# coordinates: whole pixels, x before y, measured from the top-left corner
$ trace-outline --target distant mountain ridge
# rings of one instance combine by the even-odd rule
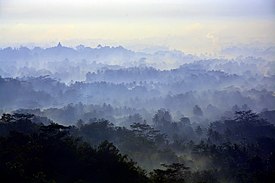
[[[176,50],[162,50],[149,53],[145,51],[141,52],[133,51],[122,46],[115,46],[117,47],[99,45],[93,48],[80,45],[74,48],[65,46],[60,42],[55,46],[46,48],[38,47],[30,48],[22,46],[18,48],[13,48],[9,47],[0,49],[0,62],[1,66],[0,71],[0,76],[5,77],[18,77],[29,76],[38,77],[42,75],[50,75],[51,77],[59,79],[67,83],[72,80],[77,81],[82,81],[86,80],[86,74],[89,73],[97,72],[98,70],[119,69],[135,67],[152,67],[156,69],[165,70],[176,69],[186,64],[193,64],[188,66],[190,70],[192,66],[193,69],[221,70],[231,74],[241,74],[245,70],[240,67],[240,63],[248,64],[245,69],[250,70],[254,68],[255,72],[271,76],[275,67],[275,62],[265,60],[261,58],[251,57],[240,57],[236,59],[211,59],[197,56],[190,54],[185,54],[184,52]]]
[[[120,46],[115,47],[98,45],[97,47],[93,48],[80,45],[75,48],[68,47],[63,45],[59,42],[56,46],[45,48],[38,47],[30,48],[21,46],[20,48],[13,48],[9,47],[0,49],[0,65],[1,63],[0,75],[7,77],[13,77],[25,75],[37,76],[44,75],[55,75],[54,77],[68,81],[72,79],[77,80],[84,79],[86,73],[95,71],[104,68],[112,68],[148,66],[160,69],[169,69],[176,68],[185,63],[189,63],[199,59],[198,57],[178,51],[174,50],[160,51],[154,53],[136,52]],[[64,76],[60,77],[61,73],[67,71],[70,73],[63,73],[63,75],[72,75],[75,77]]]

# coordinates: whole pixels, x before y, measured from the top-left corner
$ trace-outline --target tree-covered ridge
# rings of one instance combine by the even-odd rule
[[[1,136],[0,141],[0,178],[5,182],[125,182],[178,183],[221,182],[274,182],[275,178],[275,127],[257,114],[250,111],[237,111],[235,118],[222,120],[211,123],[208,128],[198,126],[194,129],[186,118],[178,122],[172,122],[168,111],[160,111],[154,115],[154,125],[149,125],[145,122],[132,124],[129,129],[115,126],[108,121],[95,119],[88,122],[79,120],[76,126],[65,126],[50,122],[45,119],[29,114],[3,114],[0,121]],[[184,134],[190,130],[194,132],[194,140],[188,140]],[[260,133],[254,133],[256,129],[260,129]]]
[[[214,114],[221,116],[220,114],[236,105],[241,106],[245,104],[249,106],[252,110],[259,112],[264,109],[275,110],[274,103],[275,103],[274,92],[274,73],[270,73],[266,71],[274,67],[260,60],[256,61],[247,59],[247,61],[234,62],[230,61],[206,60],[184,64],[174,69],[162,70],[147,66],[141,67],[105,68],[94,70],[90,70],[85,73],[85,78],[78,80],[73,79],[67,82],[61,80],[57,77],[47,74],[33,75],[11,76],[11,78],[0,73],[0,108],[8,111],[20,108],[62,107],[71,103],[76,104],[80,102],[87,104],[101,104],[105,103],[114,106],[122,107],[143,108],[147,110],[163,108],[167,108],[173,111],[181,110],[186,114],[191,113],[190,106],[198,105],[205,111],[209,105],[216,109]],[[69,64],[65,62],[61,64],[60,72],[66,70],[63,67]],[[260,73],[264,70],[267,73]],[[56,66],[56,63],[50,65]]]
[[[69,132],[72,127],[67,127],[53,123],[47,126],[34,124],[31,126],[24,125],[31,123],[29,116],[22,115],[19,119],[12,122],[5,120],[5,114],[1,121],[1,128],[11,129],[8,135],[0,138],[0,145],[1,149],[0,158],[1,165],[0,172],[1,181],[6,182],[87,182],[146,182],[147,178],[144,173],[145,172],[126,156],[120,154],[118,149],[111,143],[104,141],[96,148],[92,148],[91,146],[77,138],[71,136]],[[25,126],[18,130],[12,127],[20,124]],[[29,130],[21,131],[24,128]]]

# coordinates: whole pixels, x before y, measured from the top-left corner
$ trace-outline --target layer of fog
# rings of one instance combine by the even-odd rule
[[[70,121],[92,111],[93,115],[89,114],[88,117],[104,117],[120,124],[130,115],[137,113],[141,114],[144,119],[148,120],[152,119],[152,115],[160,108],[164,108],[170,111],[175,118],[179,119],[183,116],[194,118],[194,109],[197,105],[202,111],[201,115],[195,117],[194,121],[201,121],[214,120],[226,115],[229,111],[250,109],[257,112],[275,109],[275,62],[258,57],[237,57],[233,59],[207,59],[173,50],[159,51],[151,53],[145,52],[136,52],[120,47],[99,46],[95,48],[79,46],[76,49],[62,46],[59,42],[57,46],[50,48],[41,48],[37,47],[30,49],[25,47],[17,48],[5,48],[0,50],[0,61],[1,65],[0,72],[0,112],[7,112],[19,109],[39,109],[61,108],[67,106],[79,104],[87,106],[91,105],[100,106],[104,104],[109,105],[112,110],[124,109],[119,114],[107,112],[99,107],[86,108],[82,114],[75,115]],[[76,111],[81,110],[76,107]]]

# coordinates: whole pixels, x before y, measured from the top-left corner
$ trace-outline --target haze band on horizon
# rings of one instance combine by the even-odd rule
[[[84,44],[88,46],[95,46],[99,44],[108,45],[122,45],[135,50],[140,50],[146,47],[155,47],[155,46],[175,49],[194,54],[218,54],[221,49],[234,46],[245,47],[259,47],[266,48],[275,45],[275,0],[226,0],[222,1],[216,0],[189,1],[185,0],[110,0],[95,0],[91,1],[85,0],[61,0],[57,1],[51,0],[44,1],[40,0],[0,0],[0,47],[11,46],[50,46],[54,45],[59,41],[69,46],[75,46],[80,44]]]

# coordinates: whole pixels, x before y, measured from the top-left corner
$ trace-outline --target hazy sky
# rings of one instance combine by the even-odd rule
[[[0,47],[11,45],[16,46],[33,44],[36,45],[51,45],[60,41],[68,45],[74,46],[79,44],[83,44],[93,46],[97,44],[125,45],[134,48],[157,46],[161,46],[178,49],[188,52],[198,53],[215,52],[221,48],[232,45],[258,45],[262,46],[275,45],[275,0],[159,0],[44,0],[0,0]]]

